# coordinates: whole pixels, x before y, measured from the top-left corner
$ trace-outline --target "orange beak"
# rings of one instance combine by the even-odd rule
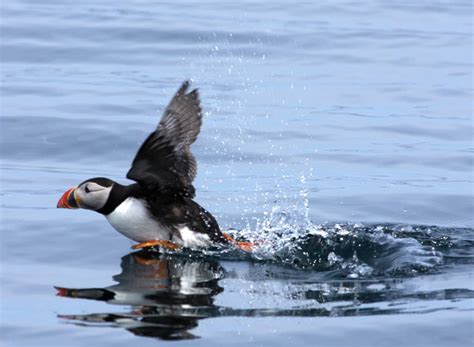
[[[65,297],[75,297],[77,292],[77,290],[76,289],[72,289],[61,287],[54,286],[54,287],[57,291],[56,296]]]
[[[78,208],[80,207],[79,204],[78,198],[77,198],[75,193],[76,187],[74,187],[69,189],[62,195],[57,204],[57,208],[65,208],[69,209]]]
[[[57,292],[56,296],[66,297],[68,293],[68,292],[67,288],[59,287],[55,287],[57,286],[53,287],[57,290]]]

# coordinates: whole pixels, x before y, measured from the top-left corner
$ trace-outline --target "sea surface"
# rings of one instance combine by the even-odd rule
[[[473,6],[471,1],[429,1],[199,2],[7,0],[0,4],[1,99],[0,150],[1,185],[0,278],[0,345],[5,346],[451,346],[474,345],[474,279]],[[65,190],[90,177],[106,176],[122,183],[140,143],[154,129],[174,91],[188,78],[200,92],[205,117],[201,133],[192,150],[198,160],[197,201],[214,214],[223,228],[237,237],[258,243],[252,254],[232,250],[132,252],[132,242],[113,230],[102,216],[87,210],[56,210],[56,202]]]

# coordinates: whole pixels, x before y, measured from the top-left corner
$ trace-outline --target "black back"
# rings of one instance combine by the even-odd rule
[[[196,202],[189,198],[184,198],[176,200],[172,202],[167,201],[163,202],[159,202],[159,197],[158,197],[150,202],[150,209],[153,215],[159,220],[169,225],[186,225],[191,231],[207,234],[212,241],[219,243],[227,243],[228,241],[223,235],[215,218],[206,210]]]

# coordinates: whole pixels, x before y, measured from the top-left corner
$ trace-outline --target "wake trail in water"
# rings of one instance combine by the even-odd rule
[[[256,244],[250,258],[262,261],[270,261],[309,270],[326,271],[331,271],[334,275],[355,278],[365,276],[388,274],[425,272],[442,262],[443,256],[435,247],[424,245],[414,237],[400,237],[396,235],[397,228],[389,226],[366,226],[359,224],[314,225],[308,218],[306,214],[302,214],[295,210],[286,210],[276,206],[267,218],[261,222],[254,228],[248,228],[238,231],[229,231],[234,237],[248,240]]]
[[[437,271],[442,265],[448,265],[453,262],[473,262],[474,239],[472,229],[464,228],[448,228],[432,226],[389,225],[368,225],[347,223],[343,224],[315,224],[310,221],[306,205],[289,207],[274,206],[271,212],[253,226],[248,226],[240,230],[227,230],[226,232],[236,239],[253,242],[255,246],[251,254],[233,249],[205,250],[201,255],[225,259],[267,262],[299,269],[322,272],[329,278],[360,278],[400,276],[407,276]],[[196,251],[184,251],[189,256],[195,255]]]

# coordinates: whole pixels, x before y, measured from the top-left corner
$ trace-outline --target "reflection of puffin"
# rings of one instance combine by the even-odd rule
[[[195,338],[187,331],[197,326],[198,320],[209,316],[209,311],[217,310],[213,303],[215,296],[224,290],[217,283],[224,275],[224,270],[217,261],[192,260],[188,258],[159,255],[144,251],[136,252],[122,258],[122,273],[113,277],[119,283],[105,288],[76,289],[56,287],[59,296],[105,301],[110,304],[123,305],[132,305],[132,311],[128,313],[104,313],[81,315],[59,315],[60,318],[92,323],[111,322],[139,336],[158,337],[164,339],[178,339]]]
[[[196,161],[190,150],[190,145],[195,142],[202,124],[202,115],[197,88],[188,93],[189,82],[185,81],[181,86],[167,107],[155,131],[150,134],[138,151],[126,178],[138,182],[125,187],[107,178],[91,178],[66,191],[59,200],[57,207],[64,208],[79,208],[90,209],[103,214],[114,228],[127,237],[140,243],[133,248],[158,246],[174,249],[179,246],[188,247],[206,247],[214,243],[223,244],[232,243],[245,250],[250,250],[251,243],[236,242],[229,236],[221,232],[215,218],[192,199],[195,195],[195,190],[192,184],[197,172]]]

